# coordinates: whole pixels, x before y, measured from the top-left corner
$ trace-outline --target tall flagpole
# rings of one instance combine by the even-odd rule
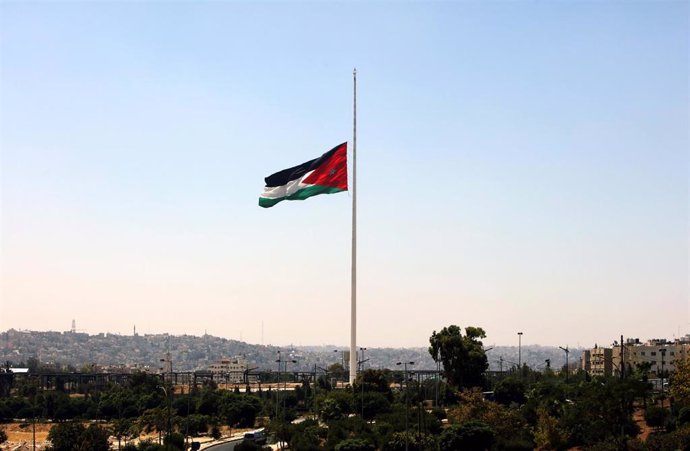
[[[357,192],[356,187],[356,123],[356,104],[357,85],[356,72],[356,67],[353,71],[353,140],[352,163],[352,234],[351,289],[351,328],[349,381],[351,385],[354,383],[357,371],[356,323],[356,264],[357,260],[356,255],[356,196]]]

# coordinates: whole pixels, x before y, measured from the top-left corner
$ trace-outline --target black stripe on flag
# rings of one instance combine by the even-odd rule
[[[342,143],[324,154],[322,156],[293,167],[279,171],[265,178],[266,187],[273,187],[282,186],[293,180],[299,179],[308,172],[311,171],[325,163],[332,157],[336,150],[346,143]]]

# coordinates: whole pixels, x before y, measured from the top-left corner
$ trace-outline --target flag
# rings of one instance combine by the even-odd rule
[[[294,167],[282,170],[265,178],[266,185],[259,199],[259,206],[267,208],[272,206],[283,200],[303,200],[319,194],[330,194],[348,190],[347,177],[347,143],[342,143],[319,157]]]

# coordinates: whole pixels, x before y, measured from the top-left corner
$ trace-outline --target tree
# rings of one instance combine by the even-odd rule
[[[422,434],[407,432],[397,432],[392,434],[390,440],[384,444],[382,451],[431,451],[436,449],[436,444],[432,436],[427,434]]]
[[[184,440],[184,436],[179,433],[175,432],[170,435],[165,437],[163,449],[166,451],[183,451],[185,448]]]
[[[60,423],[53,426],[48,434],[48,438],[53,445],[46,450],[51,451],[109,451],[108,435],[107,431],[92,423],[88,428],[80,423],[67,422],[69,423]]]
[[[488,368],[488,361],[484,351],[481,339],[486,337],[484,330],[478,327],[466,327],[464,337],[459,326],[452,325],[444,328],[439,332],[434,331],[430,339],[429,352],[435,361],[443,363],[444,374],[450,384],[460,388],[480,387],[484,385],[484,373]]]
[[[232,426],[248,428],[253,427],[257,415],[261,408],[260,400],[255,396],[244,394],[227,393],[226,391],[220,398],[218,405],[218,409],[219,415],[227,425]]]
[[[348,439],[341,442],[335,447],[335,451],[375,451],[375,446],[365,440],[356,438],[351,438],[353,439]]]
[[[327,373],[339,380],[346,379],[348,375],[347,370],[341,363],[335,363],[328,366],[327,369]]]
[[[519,405],[524,404],[526,399],[525,394],[525,385],[518,377],[510,376],[512,377],[507,377],[497,383],[494,389],[495,400],[500,403],[507,406],[515,403]]]
[[[114,437],[118,439],[118,451],[121,447],[121,442],[122,438],[128,439],[131,429],[133,425],[133,421],[127,418],[113,420],[111,427],[111,432]]]
[[[530,427],[523,416],[520,410],[506,407],[495,402],[484,400],[482,394],[479,390],[460,392],[458,406],[448,410],[448,417],[453,423],[464,424],[476,420],[481,421],[494,431],[497,449],[534,449]]]
[[[439,440],[439,449],[442,451],[469,450],[475,450],[477,451],[490,449],[494,441],[494,431],[487,425],[481,421],[471,420],[459,426],[454,426],[443,431]]]
[[[547,408],[542,406],[537,411],[538,417],[537,426],[535,432],[535,440],[536,444],[539,449],[551,449],[555,450],[566,449],[567,434],[560,425],[558,419],[551,415],[549,413]]]
[[[294,430],[292,435],[289,441],[291,449],[298,451],[318,451],[320,448],[320,443],[318,425],[311,425],[311,426],[300,428],[302,430]]]
[[[343,414],[338,403],[335,399],[331,398],[327,398],[322,402],[320,404],[320,411],[319,413],[322,420],[326,422],[342,418]]]
[[[167,425],[167,419],[166,412],[161,408],[156,408],[145,411],[139,419],[140,426],[143,431],[147,433],[151,432],[155,430],[158,432],[158,442],[161,443],[162,437],[162,433]]]
[[[670,381],[670,393],[675,399],[677,401],[685,405],[690,406],[690,359],[677,359],[674,363],[676,370],[672,375]]]
[[[651,406],[646,409],[644,417],[646,422],[648,426],[658,429],[661,429],[664,425],[666,420],[669,415],[668,410],[660,407],[655,406]]]

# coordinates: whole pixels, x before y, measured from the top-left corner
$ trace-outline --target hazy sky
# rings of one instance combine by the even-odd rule
[[[349,344],[350,196],[346,193],[258,208],[264,176],[318,156],[352,136],[352,68],[358,68],[359,346],[425,346],[432,331],[450,324],[482,326],[489,344],[517,344],[517,331],[524,332],[522,344],[582,345],[606,344],[619,337],[672,337],[688,333],[689,9],[687,1],[620,2],[36,2],[0,2],[0,142],[2,153],[2,276],[0,329],[69,330],[73,317],[84,331],[130,334],[135,323],[139,333],[211,334],[264,344]]]

